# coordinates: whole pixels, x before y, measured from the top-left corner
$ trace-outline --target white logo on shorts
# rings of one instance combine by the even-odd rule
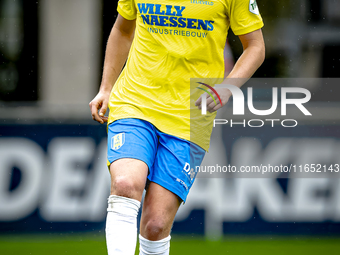
[[[123,146],[125,142],[125,133],[120,133],[112,137],[111,143],[111,147],[113,150],[117,150]]]
[[[195,178],[196,174],[195,170],[192,168],[191,167],[190,174],[191,181]]]
[[[184,181],[178,178],[176,178],[177,183],[178,182],[185,187],[186,190],[188,190],[188,187]]]
[[[186,162],[184,167],[183,170],[184,170],[188,173],[190,170],[190,164]]]
[[[191,180],[192,182],[195,177],[196,175],[196,173],[194,169],[190,167],[190,164],[186,162],[184,167],[183,169],[187,174]]]

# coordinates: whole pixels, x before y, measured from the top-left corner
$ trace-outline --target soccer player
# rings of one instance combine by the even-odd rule
[[[264,60],[264,43],[261,30],[263,23],[255,0],[210,0],[206,1],[186,0],[119,0],[118,5],[118,16],[108,40],[102,80],[99,92],[90,104],[93,119],[101,123],[108,122],[108,164],[111,176],[111,194],[108,200],[106,231],[108,254],[134,254],[137,240],[137,217],[144,188],[146,193],[142,210],[139,239],[140,243],[140,254],[169,254],[170,244],[170,233],[175,215],[181,203],[185,201],[195,178],[194,167],[200,165],[209,144],[209,135],[199,139],[190,140],[190,78],[223,78],[224,72],[223,52],[229,27],[238,35],[243,45],[244,51],[227,78],[250,78]],[[215,106],[211,97],[207,98],[208,115],[213,116],[228,101],[231,94],[228,89],[219,89],[219,93],[222,103]],[[108,106],[110,110],[109,117],[104,116]],[[197,99],[196,106],[200,108],[201,100]],[[212,122],[207,129],[210,134],[212,129]]]

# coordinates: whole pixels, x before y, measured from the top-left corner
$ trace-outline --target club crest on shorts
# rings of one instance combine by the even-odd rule
[[[125,133],[120,133],[112,137],[111,146],[111,147],[113,150],[117,150],[123,146],[125,142]]]

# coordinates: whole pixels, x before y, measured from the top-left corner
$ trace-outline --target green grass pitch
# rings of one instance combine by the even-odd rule
[[[226,237],[221,241],[215,242],[207,241],[203,238],[194,238],[179,236],[174,236],[171,243],[170,252],[171,255],[184,254],[186,255],[191,254],[195,255],[212,254],[216,255],[223,254],[235,254],[268,255],[266,254],[285,255],[306,254],[311,255],[328,254],[326,255],[336,254],[340,254],[340,238],[302,237]],[[91,235],[57,235],[4,235],[0,236],[0,254],[3,255],[53,255],[68,254],[97,255],[106,254],[105,237],[101,235],[96,237]]]

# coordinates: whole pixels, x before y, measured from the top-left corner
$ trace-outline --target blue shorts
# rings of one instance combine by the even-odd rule
[[[196,166],[200,166],[206,152],[201,147],[188,141],[162,132],[157,129],[149,122],[139,119],[128,118],[130,119],[121,119],[111,123],[108,127],[108,165],[117,160],[123,158],[132,158],[140,160],[146,163],[149,169],[148,181],[154,182],[158,184],[177,195],[181,199],[185,202],[189,191],[196,177]]]

